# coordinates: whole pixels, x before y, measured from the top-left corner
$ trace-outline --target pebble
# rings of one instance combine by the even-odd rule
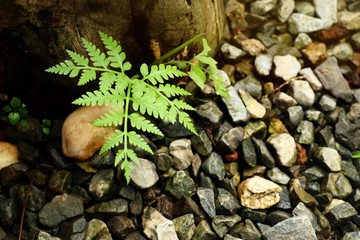
[[[196,192],[198,197],[200,201],[200,204],[201,206],[210,218],[211,218],[215,217],[216,213],[215,204],[215,197],[214,190],[211,188],[198,188]]]
[[[223,112],[222,112],[214,101],[211,100],[207,102],[196,107],[196,112],[200,117],[203,121],[204,124],[208,126],[218,126],[220,123],[223,117]]]
[[[287,81],[297,76],[301,68],[301,66],[297,59],[293,56],[288,54],[284,56],[278,56],[280,55],[275,56],[273,60],[275,67],[275,75]]]
[[[151,187],[157,183],[159,179],[159,177],[157,173],[155,164],[152,162],[148,160],[143,158],[139,158],[139,163],[141,164],[137,164],[133,162],[133,168],[130,175],[130,182],[140,189],[146,189]]]
[[[234,46],[228,43],[224,43],[221,47],[221,51],[224,56],[227,60],[234,61],[235,61],[239,60],[242,56],[246,55],[246,52],[241,49]]]
[[[225,215],[219,215],[215,216],[212,220],[212,226],[215,231],[220,238],[224,238],[224,237],[229,230],[237,223],[240,222],[241,218],[239,215],[234,214],[234,215],[229,216]]]
[[[296,130],[299,134],[297,142],[301,144],[310,145],[314,143],[314,138],[315,140],[314,133],[314,126],[312,122],[305,120],[301,120]]]
[[[315,8],[313,4],[309,2],[301,1],[295,3],[295,10],[296,12],[304,14],[310,16],[314,16],[315,10]]]
[[[251,117],[246,108],[238,93],[236,91],[234,87],[231,86],[227,88],[227,90],[230,98],[226,98],[222,97],[222,99],[226,106],[233,122],[237,123],[238,122],[247,122],[250,118]]]
[[[235,83],[234,87],[238,92],[240,88],[241,89],[242,89],[249,93],[250,95],[258,100],[260,99],[263,93],[263,88],[262,84],[256,77],[252,75],[248,75],[248,76],[242,79]]]
[[[335,56],[339,62],[345,62],[351,60],[354,52],[353,49],[349,43],[345,42],[346,43],[341,43],[337,44],[328,50],[328,55],[331,56]]]
[[[301,50],[307,60],[311,62],[313,65],[317,65],[324,61],[327,57],[327,48],[325,44],[321,42],[310,42],[306,47]]]
[[[349,181],[342,173],[338,172],[335,173],[331,172],[324,179],[322,183],[322,185],[323,189],[329,191],[332,195],[333,197],[342,199],[346,199],[352,193],[353,189]]]
[[[0,142],[0,170],[12,164],[17,163],[20,161],[17,146],[11,143],[7,142]]]
[[[202,168],[205,173],[209,174],[210,176],[219,181],[221,181],[224,179],[225,175],[225,170],[224,163],[223,163],[221,155],[220,156],[217,152],[213,152],[203,161]]]
[[[317,18],[312,17],[301,13],[293,13],[288,20],[289,28],[290,33],[294,34],[301,33],[309,33],[317,31],[323,29],[328,28],[331,24],[325,20],[324,20]]]
[[[263,54],[258,54],[255,59],[255,67],[257,71],[260,75],[268,76],[270,73],[272,67],[272,63],[273,61],[272,55],[265,53],[261,53]]]
[[[264,1],[255,1],[251,3],[250,13],[257,15],[263,15],[272,10],[276,5],[277,1],[275,0],[268,0]]]
[[[327,112],[334,111],[336,109],[337,103],[336,99],[330,95],[329,94],[326,94],[322,95],[318,103],[320,108],[320,110],[325,111],[323,112]]]
[[[295,164],[297,156],[296,144],[295,143],[294,139],[291,135],[287,133],[285,133],[275,134],[277,133],[273,134],[268,138],[266,142],[273,148],[274,148],[278,162],[281,166],[290,167]]]
[[[332,24],[337,22],[337,16],[336,18],[337,12],[337,0],[314,0],[315,9],[317,16],[318,16],[322,19],[328,22],[328,25],[331,26]]]
[[[299,104],[304,107],[307,108],[311,107],[314,104],[315,100],[315,94],[308,81],[302,80],[294,80],[296,81],[292,81],[289,83],[289,87],[288,94],[294,98],[298,103]]]
[[[337,14],[338,20],[338,22],[346,27],[346,29],[351,30],[360,30],[360,12],[341,11]]]
[[[269,179],[275,183],[285,185],[287,185],[290,180],[290,177],[280,169],[278,167],[274,167],[274,168],[269,169],[266,174],[269,178]]]
[[[183,170],[188,168],[191,164],[192,159],[193,157],[193,153],[191,147],[191,140],[187,139],[177,139],[179,140],[172,141],[169,146],[169,153],[172,157],[172,161],[174,166],[177,170]]]
[[[239,93],[243,102],[245,105],[247,110],[252,118],[256,119],[260,119],[264,117],[266,113],[266,111],[265,107],[261,104],[249,94],[249,93],[242,89],[239,89]]]
[[[174,219],[173,220],[174,227],[179,240],[191,240],[194,234],[196,226],[195,224],[194,215],[192,214],[185,214],[185,215],[178,217]]]
[[[208,239],[210,240],[215,239],[217,238],[216,234],[212,231],[211,227],[207,221],[206,220],[202,220],[196,227],[192,240],[197,240]]]
[[[290,16],[293,12],[295,7],[295,1],[293,0],[280,0],[280,2],[278,4],[277,16],[279,20],[279,21],[283,23],[287,21]]]
[[[297,49],[301,49],[305,47],[311,43],[312,41],[312,39],[305,33],[299,33],[295,39],[294,44],[294,45]]]
[[[270,181],[258,176],[254,176],[254,177],[247,179],[240,184],[238,188],[238,194],[242,206],[247,207],[253,209],[266,209],[276,204],[280,201],[279,193],[283,190],[278,185]]]

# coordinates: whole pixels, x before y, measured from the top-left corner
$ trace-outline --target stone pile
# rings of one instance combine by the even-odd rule
[[[22,206],[26,203],[23,235],[28,239],[179,239],[183,240],[218,239],[259,239],[275,240],[282,239],[360,239],[360,159],[352,158],[353,153],[360,148],[360,31],[360,1],[330,0],[296,1],[292,0],[244,1],[228,0],[226,7],[231,36],[221,48],[222,71],[219,73],[227,87],[230,98],[216,97],[210,82],[202,91],[189,83],[187,87],[197,99],[195,119],[199,135],[193,135],[180,126],[162,122],[158,125],[166,135],[165,139],[147,138],[156,151],[153,157],[139,151],[141,165],[134,165],[129,186],[125,183],[121,168],[113,168],[114,153],[110,151],[102,155],[94,154],[86,163],[78,164],[63,155],[60,141],[61,123],[55,124],[49,143],[43,145],[43,140],[26,137],[31,133],[12,128],[8,133],[10,139],[18,145],[19,156],[23,161],[4,168],[0,171],[0,239],[17,239]],[[30,180],[33,184],[28,196]]]

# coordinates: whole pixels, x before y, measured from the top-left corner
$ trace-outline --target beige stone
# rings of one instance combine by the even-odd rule
[[[240,184],[237,191],[242,206],[247,207],[253,209],[266,209],[276,204],[280,201],[280,197],[279,193],[283,190],[280,186],[270,181],[258,176],[254,176],[254,177],[247,179]]]
[[[260,119],[264,117],[266,113],[266,108],[250,95],[249,93],[242,89],[239,89],[239,93],[248,111],[252,118],[256,119]]]
[[[0,142],[0,170],[5,167],[10,166],[11,164],[19,162],[19,156],[18,151],[16,145],[6,142]]]
[[[92,122],[110,110],[113,107],[107,106],[87,106],[85,107],[81,107],[76,110],[67,117],[63,125],[62,130],[62,146],[63,152],[66,157],[72,158],[76,160],[83,161],[88,159],[96,152],[100,149],[109,136],[114,133],[115,129],[114,127],[97,127],[92,124]]]

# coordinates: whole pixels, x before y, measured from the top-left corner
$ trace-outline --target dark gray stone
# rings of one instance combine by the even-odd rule
[[[285,210],[288,210],[292,208],[290,198],[289,192],[287,187],[285,186],[281,186],[282,190],[283,191],[279,193],[280,197],[280,201],[276,204],[277,208]]]
[[[26,204],[26,208],[32,211],[38,212],[42,208],[45,203],[45,192],[39,190],[36,186],[32,186],[30,193],[29,190],[29,185],[22,185],[19,189],[19,193],[18,191],[20,202],[22,205]]]
[[[252,138],[257,154],[257,155],[264,166],[271,168],[275,166],[275,160],[267,147],[264,141],[261,140],[256,138]]]
[[[241,217],[244,219],[249,219],[254,222],[259,223],[259,222],[261,223],[265,222],[267,214],[267,212],[263,210],[255,210],[248,208],[243,208],[241,211]]]
[[[119,215],[126,215],[128,212],[128,203],[125,199],[119,198],[115,199],[113,199],[109,201],[96,203],[86,209],[86,213],[93,218],[106,219]]]
[[[229,96],[229,98],[222,97],[222,99],[225,104],[233,122],[237,123],[242,122],[246,122],[250,119],[250,115],[247,110],[238,93],[233,86],[228,86],[227,89]]]
[[[347,202],[342,202],[344,203],[340,203],[331,208],[329,213],[326,214],[326,216],[331,224],[332,228],[337,227],[339,226],[346,221],[357,215],[357,211],[356,210],[351,204]]]
[[[110,167],[114,166],[114,155],[112,151],[106,151],[105,153],[101,154],[95,153],[89,160],[89,164],[93,167],[97,169],[109,168]]]
[[[112,234],[117,237],[121,239],[125,237],[130,233],[134,231],[135,231],[135,227],[132,221],[128,217],[124,216],[115,216],[106,222],[106,224]]]
[[[59,171],[55,171],[51,176],[48,183],[48,188],[53,192],[59,194],[67,193],[70,190],[72,182],[72,173],[66,170],[61,170]]]
[[[213,148],[212,143],[209,138],[205,130],[202,130],[198,132],[198,135],[194,135],[191,139],[191,144],[193,148],[194,148],[196,152],[203,156],[207,156],[212,152]]]
[[[18,219],[19,207],[15,199],[6,198],[5,196],[0,195],[0,226],[7,228],[9,228],[13,226],[17,221]]]
[[[220,148],[222,152],[231,154],[231,153],[235,152],[238,147],[240,144],[244,136],[244,129],[241,127],[234,127],[236,128],[231,128],[224,132],[221,137],[219,143],[219,150]]]
[[[252,221],[248,219],[244,219],[246,220],[237,224],[231,229],[230,228],[229,234],[235,237],[240,237],[243,239],[261,240],[261,236],[262,236],[260,232],[256,227]]]
[[[211,227],[207,222],[206,220],[202,220],[196,227],[194,234],[192,238],[192,240],[202,240],[204,239],[209,240],[213,240],[217,239],[217,238],[216,234],[212,231]]]
[[[110,169],[103,169],[94,174],[90,181],[89,186],[89,194],[96,200],[101,201],[105,201],[111,199],[112,196],[116,193],[118,189],[117,188],[114,169],[108,168]]]
[[[194,215],[192,214],[186,214],[177,218],[173,219],[173,222],[177,236],[178,236],[179,240],[191,240],[196,228],[195,224]]]
[[[339,117],[338,121],[335,126],[335,137],[338,142],[351,150],[355,150],[360,148],[360,103],[356,103],[352,105],[351,105],[349,113],[345,113],[345,111],[341,111]]]
[[[240,203],[239,202],[239,198],[231,193],[225,189],[221,188],[218,188],[216,194],[216,202],[215,200],[216,206],[216,212],[219,214],[227,214],[225,215],[235,214],[241,207]]]
[[[223,113],[222,112],[215,102],[211,100],[209,100],[209,101],[203,104],[196,107],[196,112],[200,117],[205,125],[210,126],[218,126],[220,123],[223,117]]]
[[[161,171],[167,171],[172,165],[172,160],[167,147],[163,146],[162,146],[154,152],[154,156],[152,159],[152,160],[155,164],[158,170],[159,169]]]
[[[201,206],[208,215],[211,219],[212,218],[216,215],[215,202],[215,197],[214,190],[210,188],[198,188],[197,191],[197,195],[200,201],[200,204]]]
[[[215,152],[213,152],[203,161],[202,166],[203,171],[215,179],[221,181],[224,179],[225,175],[225,169],[223,161],[221,155]]]
[[[287,219],[289,219],[294,216],[291,213],[280,210],[274,210],[268,214],[266,218],[266,222],[270,224],[271,225],[276,225],[276,224],[281,222]]]
[[[237,223],[241,221],[241,217],[238,215],[234,214],[234,215],[227,216],[229,215],[220,215],[214,216],[214,218],[212,220],[212,226],[215,231],[220,238],[224,238],[225,234]]]
[[[196,190],[196,188],[194,180],[190,177],[183,171],[177,171],[173,176],[166,181],[165,186],[165,191],[169,192],[172,196],[178,199],[180,199],[185,196],[189,196],[190,197],[195,194]]]
[[[284,121],[286,125],[289,129],[293,129],[297,127],[300,122],[300,121],[304,119],[304,115],[303,108],[300,106],[292,106],[288,108],[287,109],[285,113],[285,121]]]
[[[250,137],[245,139],[243,139],[240,145],[241,153],[241,158],[247,165],[251,167],[255,167],[257,163],[257,157],[255,147]]]
[[[79,218],[78,218],[64,222],[61,223],[59,232],[59,236],[61,239],[68,240],[80,240],[85,238],[87,223],[86,219],[83,217]]]

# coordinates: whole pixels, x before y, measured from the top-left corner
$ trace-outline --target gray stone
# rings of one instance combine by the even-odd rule
[[[269,169],[266,174],[269,178],[272,181],[279,184],[286,185],[287,185],[290,180],[290,177],[282,171],[277,167],[276,167]]]
[[[289,108],[289,107],[297,105],[297,101],[294,98],[283,92],[278,92],[273,95],[271,100],[279,109],[283,111]]]
[[[98,219],[92,219],[88,224],[85,237],[85,240],[96,239],[102,239],[106,240],[108,239],[112,239],[111,235],[109,231],[109,230],[104,222]]]
[[[267,212],[263,210],[255,210],[248,208],[243,208],[241,212],[241,217],[244,219],[249,219],[254,222],[265,222],[266,216],[267,216]]]
[[[84,209],[82,199],[76,196],[70,195],[65,193],[65,194],[55,196],[51,201],[45,204],[42,208],[39,213],[39,220],[42,225],[49,227],[53,227],[63,221],[80,215],[84,213]]]
[[[192,240],[201,240],[205,239],[208,240],[213,240],[217,239],[217,238],[216,234],[212,231],[211,226],[207,222],[206,220],[202,220],[196,227],[195,232],[193,236]]]
[[[350,203],[346,202],[342,202],[342,203],[337,204],[330,209],[329,213],[326,214],[326,216],[329,220],[330,224],[331,223],[332,228],[340,226],[343,223],[347,221],[356,215],[357,215],[357,211],[356,210]]]
[[[273,148],[274,148],[278,162],[281,166],[290,167],[295,164],[297,157],[297,153],[296,144],[293,137],[290,134],[286,133],[283,133],[279,134],[273,134],[268,138],[266,142]]]
[[[339,172],[340,173],[329,173],[324,179],[322,183],[322,185],[323,189],[330,192],[333,196],[337,198],[344,199],[346,198],[352,193],[353,189],[349,181],[343,174]]]
[[[219,144],[224,152],[229,154],[235,152],[239,146],[241,141],[243,140],[244,134],[244,128],[239,126],[239,127],[230,128],[223,133],[220,139]]]
[[[288,94],[294,98],[301,106],[308,108],[312,106],[314,104],[315,100],[315,94],[308,81],[302,80],[296,80],[291,82],[290,81],[289,87]]]
[[[156,167],[154,163],[146,159],[140,158],[139,159],[140,164],[133,163],[133,170],[131,171],[130,178],[130,182],[140,189],[144,189],[149,188],[156,184],[156,183],[159,179],[159,177],[156,171]]]
[[[225,175],[225,170],[223,161],[221,155],[215,152],[213,152],[203,161],[202,168],[204,171],[204,172],[208,174],[215,179],[221,181],[224,179]]]
[[[221,47],[221,52],[226,59],[231,61],[235,61],[239,60],[242,56],[246,55],[246,52],[241,49],[234,46],[228,43],[224,43]]]
[[[234,87],[230,86],[227,89],[229,96],[228,98],[222,97],[222,100],[225,104],[233,122],[237,123],[240,122],[246,122],[250,119],[250,115],[246,109],[246,108],[238,93],[237,92]]]
[[[112,234],[121,239],[122,239],[128,235],[130,233],[135,231],[135,226],[131,219],[125,216],[114,216],[108,221],[106,222],[107,226]]]
[[[274,225],[283,221],[289,219],[294,216],[290,213],[285,211],[279,210],[275,210],[268,213],[268,214],[266,218],[266,222],[267,222],[272,225]]]
[[[264,141],[261,140],[256,138],[252,138],[257,154],[258,157],[260,157],[260,161],[263,162],[261,163],[267,167],[271,168],[275,166],[275,160],[271,154]]]
[[[279,203],[275,206],[280,209],[287,210],[292,209],[292,205],[291,204],[289,192],[286,186],[281,186],[282,190],[283,191],[279,193],[280,197],[280,200]]]
[[[144,209],[144,213],[142,217],[142,225],[144,234],[150,239],[165,240],[172,239],[176,240],[180,239],[178,238],[172,221],[166,218],[159,212],[154,208],[150,207],[147,207]]]
[[[107,169],[103,169],[94,174],[90,181],[89,186],[89,194],[95,199],[99,201],[105,201],[110,199],[118,189],[117,190],[117,186],[115,182],[115,174],[114,169],[111,168]]]
[[[307,67],[309,68],[305,68],[301,69],[299,73],[304,76],[307,81],[309,82],[314,91],[318,91],[322,89],[323,87],[322,83],[320,81],[311,68]]]
[[[345,233],[345,234],[341,240],[355,240],[360,239],[360,231],[356,231],[358,232],[349,232]]]
[[[214,218],[212,220],[212,226],[215,231],[220,238],[224,238],[224,237],[229,230],[237,223],[240,222],[241,218],[239,215],[238,215],[235,214],[230,216],[226,215],[220,215],[214,216]]]
[[[191,240],[196,228],[195,224],[194,215],[192,214],[186,214],[184,215],[173,219],[173,222],[177,236],[178,236],[179,240]]]
[[[295,1],[293,0],[280,0],[279,4],[278,2],[277,16],[280,21],[281,22],[283,23],[287,21],[291,14],[292,14],[295,7]]]
[[[243,139],[240,146],[241,152],[241,158],[247,165],[251,167],[255,167],[257,163],[257,157],[255,148],[251,138],[245,138],[247,139]]]
[[[317,218],[313,212],[308,208],[306,207],[304,203],[301,202],[296,205],[292,212],[293,216],[303,216],[307,217],[310,221],[312,225],[312,227],[316,230],[318,229]]]
[[[331,127],[328,125],[323,128],[323,129],[318,132],[317,137],[317,143],[322,146],[325,146],[335,148],[335,140],[334,136],[332,132],[333,131]]]
[[[200,117],[205,125],[210,126],[218,126],[220,123],[223,117],[223,113],[214,101],[211,100],[207,101],[207,102],[196,107],[196,112]]]
[[[327,52],[329,56],[334,56],[341,62],[345,62],[351,60],[352,60],[353,54],[354,53],[353,49],[350,44],[351,43],[344,42],[346,43],[341,43],[337,44],[328,50]]]
[[[229,231],[229,234],[236,237],[241,237],[242,239],[261,240],[261,234],[252,221],[248,219],[244,219],[246,220],[237,224]]]
[[[350,160],[346,161],[342,161],[341,164],[342,173],[350,180],[353,186],[358,187],[360,186],[360,177],[359,172],[356,168],[352,161]]]
[[[342,160],[337,150],[329,147],[319,147],[315,152],[315,158],[319,161],[328,169],[333,172],[337,172],[341,171],[341,164]]]
[[[105,153],[101,154],[96,153],[90,158],[89,163],[91,166],[97,169],[112,167],[114,166],[114,155],[112,151],[106,151]]]
[[[321,122],[324,118],[324,113],[323,113],[320,111],[312,109],[309,109],[304,112],[305,118],[306,120],[317,123],[321,123]]]
[[[340,11],[337,16],[338,18],[338,22],[344,26],[349,30],[360,30],[360,12]]]
[[[50,177],[48,184],[49,189],[53,192],[57,194],[61,194],[69,192],[69,191],[71,187],[72,179],[72,173],[66,170],[61,170],[59,171],[55,171]]]
[[[219,188],[217,189],[216,200],[216,212],[219,214],[224,214],[229,215],[234,214],[241,208],[238,197],[231,193],[225,189],[221,188]]]
[[[274,9],[274,8],[276,5],[277,1],[275,0],[264,0],[260,1],[256,1],[252,2],[250,10],[250,13],[257,15],[263,15]]]
[[[18,220],[19,206],[17,203],[16,199],[6,198],[2,195],[0,195],[0,214],[1,216],[0,221],[0,225],[3,227],[12,227]],[[49,212],[47,208],[44,213],[40,212],[39,215],[41,214],[42,216],[45,215],[45,220],[41,220],[52,224],[53,224],[53,222],[59,223],[63,220],[61,217],[56,214],[53,216],[57,219],[49,219],[50,212]]]
[[[215,202],[215,197],[214,190],[210,188],[206,188],[200,187],[201,188],[197,188],[197,195],[200,201],[200,204],[201,206],[208,215],[211,219],[212,218],[216,215]]]
[[[174,167],[178,170],[183,170],[188,168],[191,164],[192,159],[193,157],[193,153],[191,147],[191,140],[187,139],[177,139],[179,140],[172,141],[170,144],[169,148],[169,152],[172,157]]]
[[[290,235],[293,239],[302,240],[318,240],[314,229],[311,224],[310,220],[306,217],[302,216],[296,216],[298,217],[293,217],[280,222],[269,229],[263,233],[267,240],[288,240]]]
[[[262,95],[262,83],[256,78],[252,75],[248,75],[248,76],[240,80],[235,83],[234,87],[236,91],[239,91],[239,89],[242,89],[249,93],[251,96],[259,100]]]
[[[213,148],[212,143],[209,138],[208,135],[205,130],[202,130],[198,132],[198,135],[194,135],[191,139],[191,143],[196,152],[203,156],[207,156],[212,152]]]
[[[271,54],[263,53],[259,54],[255,57],[255,67],[257,71],[260,75],[268,76],[270,73],[272,66],[272,60],[273,62],[272,56]]]
[[[305,33],[299,33],[295,39],[294,42],[294,46],[298,49],[302,49],[306,47],[306,46],[312,42],[312,39]]]
[[[337,102],[335,98],[327,94],[323,94],[318,103],[321,110],[327,112],[335,110]]]
[[[356,103],[352,105],[351,104],[350,111],[346,114],[344,110],[340,112],[339,116],[338,121],[335,126],[335,137],[337,141],[345,146],[351,150],[355,150],[360,148],[360,116],[360,103]]]
[[[85,238],[86,231],[87,225],[88,224],[85,218],[83,217],[79,217],[81,218],[72,219],[72,220],[61,223],[59,233],[59,237],[62,239],[72,240],[83,239]]]
[[[298,143],[303,144],[309,145],[313,143],[314,143],[314,126],[312,122],[305,120],[301,120],[297,128],[297,132],[300,134],[298,138]]]
[[[287,54],[288,55],[280,56],[278,55],[274,57],[273,61],[275,66],[275,75],[285,80],[286,81],[296,77],[299,72],[301,68],[301,66],[298,60],[294,56]]]
[[[158,170],[159,169],[161,171],[167,171],[172,165],[172,159],[169,153],[169,149],[165,146],[161,146],[161,147],[157,149],[154,153],[154,158],[152,158],[152,160],[155,164]]]
[[[124,215],[128,214],[128,203],[125,199],[119,198],[115,199],[113,199],[109,201],[96,203],[86,209],[86,213],[90,216],[94,218],[100,218],[98,219],[108,218],[119,215]]]
[[[178,199],[180,199],[183,197],[188,196],[190,197],[195,194],[196,190],[195,182],[194,182],[192,178],[188,176],[185,172],[181,170],[182,171],[178,171],[166,181],[165,186],[165,191],[169,192],[171,195]]]
[[[26,208],[32,211],[37,212],[42,208],[45,203],[46,199],[45,198],[45,192],[42,191],[32,184],[30,192],[29,190],[29,185],[21,185],[18,191],[18,194],[20,201],[21,204],[24,205],[26,204]]]
[[[305,33],[309,33],[313,32],[330,27],[329,22],[325,20],[316,18],[300,13],[293,13],[288,20],[289,27],[289,31],[293,34],[296,34],[301,32]]]
[[[267,126],[264,121],[263,121],[257,120],[259,121],[252,121],[245,125],[247,126],[244,127],[245,133],[244,138],[255,137],[253,138],[264,139],[267,135]]]
[[[350,88],[346,80],[343,76],[338,65],[338,63],[335,57],[328,57],[324,62],[315,68],[315,72],[321,82],[326,90],[330,91],[335,97],[340,98],[349,103],[352,101],[352,93]]]

